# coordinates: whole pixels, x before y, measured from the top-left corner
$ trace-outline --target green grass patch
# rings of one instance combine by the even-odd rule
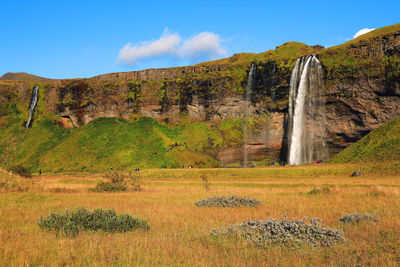
[[[99,231],[99,230],[110,233],[119,232],[127,232],[136,229],[149,230],[150,228],[146,221],[139,218],[135,218],[128,214],[123,214],[117,215],[114,210],[110,209],[111,210],[96,209],[92,211],[88,210],[85,208],[74,208],[76,209],[66,211],[62,213],[51,213],[44,217],[40,217],[37,223],[42,230],[53,231],[58,235],[63,234],[68,237],[72,238],[77,236],[82,231]]]

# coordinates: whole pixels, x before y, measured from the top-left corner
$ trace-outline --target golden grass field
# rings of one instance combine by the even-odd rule
[[[48,174],[32,178],[33,185],[28,192],[4,192],[0,194],[0,266],[203,266],[400,266],[400,173],[395,170],[383,175],[373,167],[361,169],[366,171],[361,178],[349,177],[353,170],[361,167],[357,165],[332,165],[324,164],[318,166],[286,167],[272,167],[248,169],[191,169],[143,170],[136,175],[143,188],[142,192],[100,193],[88,192],[88,188],[95,186],[102,178],[101,174],[74,174],[56,175]],[[278,218],[285,214],[291,218],[304,216],[321,218],[325,226],[343,229],[348,243],[328,248],[315,248],[293,249],[276,246],[264,249],[231,239],[213,239],[209,234],[212,229],[253,218],[261,219]],[[120,234],[83,232],[75,239],[58,237],[52,232],[42,232],[36,223],[39,217],[53,211],[58,212],[78,206],[89,208],[113,208],[118,213],[127,213],[147,220],[151,228],[148,232],[136,231]],[[221,194],[228,195],[235,194],[260,199],[263,204],[257,207],[237,208],[198,208],[193,203],[206,197]],[[336,221],[343,215],[355,212],[373,214],[377,212],[383,220],[376,223],[363,223],[355,225],[344,225]],[[328,187],[331,192],[314,195],[307,194],[311,189]],[[205,174],[212,185],[207,192],[201,178]],[[56,193],[55,188],[68,193]],[[2,172],[3,179],[9,174]]]

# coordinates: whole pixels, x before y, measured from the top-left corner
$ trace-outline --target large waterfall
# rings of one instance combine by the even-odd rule
[[[27,121],[25,125],[26,128],[28,128],[31,124],[35,108],[37,104],[38,96],[38,92],[39,86],[36,84],[33,89],[31,99],[29,110],[29,116]]]
[[[245,105],[243,133],[244,144],[243,145],[243,165],[244,167],[248,167],[248,144],[250,132],[248,121],[251,115],[251,97],[253,85],[255,68],[257,66],[253,63],[251,66],[248,76],[246,92]]]
[[[322,66],[316,55],[310,55],[298,59],[292,73],[290,82],[289,103],[288,138],[288,163],[291,165],[296,165],[308,163],[318,160],[326,160],[328,155],[326,147],[324,122],[325,120],[325,103],[323,89],[323,77]]]

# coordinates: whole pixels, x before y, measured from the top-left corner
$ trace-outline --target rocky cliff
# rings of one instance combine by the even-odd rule
[[[325,49],[320,46],[309,46],[299,43],[287,43],[275,49],[259,54],[237,54],[229,58],[185,67],[107,74],[85,79],[59,80],[41,80],[40,85],[40,97],[43,104],[42,113],[54,114],[53,120],[59,124],[68,127],[80,127],[99,117],[120,117],[130,121],[140,116],[150,117],[169,125],[178,125],[189,122],[205,123],[209,128],[218,128],[222,122],[228,120],[247,121],[251,127],[250,136],[245,143],[241,142],[232,143],[227,141],[209,151],[204,151],[224,164],[241,161],[244,148],[249,152],[250,159],[255,161],[285,158],[287,108],[290,78],[291,72],[297,58],[309,54],[316,54],[324,66],[327,113],[325,124],[328,134],[328,143],[333,154],[346,147],[388,120],[400,115],[400,23],[374,31],[342,45]],[[33,83],[29,81],[17,81],[8,80],[0,82],[0,99],[3,117],[10,111],[10,103],[17,103],[15,109],[22,110],[27,108]],[[250,91],[246,91],[247,77],[251,64],[255,64],[254,83]],[[250,110],[251,117],[244,118],[244,109]],[[207,142],[217,142],[209,138]]]
[[[400,29],[399,25],[393,25],[360,37],[343,45],[326,50],[321,56],[326,72],[327,118],[327,128],[330,135],[331,147],[341,149],[356,141],[369,132],[391,119],[400,115]]]

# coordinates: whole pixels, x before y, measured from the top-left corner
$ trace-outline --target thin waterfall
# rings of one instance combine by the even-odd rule
[[[248,119],[250,118],[251,114],[251,108],[250,110],[251,102],[251,97],[253,85],[255,68],[257,66],[253,63],[251,66],[248,76],[246,93],[245,102],[244,118],[243,135],[244,140],[243,145],[243,165],[244,167],[248,167],[248,148],[249,134],[250,136],[249,130]]]
[[[292,72],[290,83],[289,102],[288,140],[288,163],[291,165],[298,165],[308,163],[318,160],[326,160],[328,155],[326,147],[326,133],[324,125],[325,117],[325,104],[323,88],[323,77],[322,66],[316,55],[310,55],[298,59]]]
[[[30,127],[32,120],[35,108],[37,104],[38,96],[38,92],[39,86],[36,84],[33,89],[31,99],[29,110],[29,116],[27,121],[25,125],[26,128]]]

